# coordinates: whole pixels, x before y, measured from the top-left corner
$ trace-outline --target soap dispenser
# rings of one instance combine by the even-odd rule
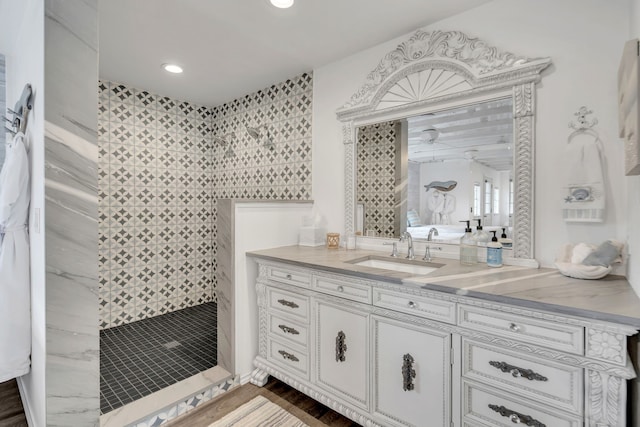
[[[490,236],[487,232],[483,230],[483,228],[481,224],[481,219],[476,219],[477,223],[476,231],[473,235],[473,236],[476,241],[479,248],[486,248],[488,243],[490,240]]]
[[[502,244],[498,240],[496,235],[496,231],[492,231],[493,235],[491,241],[487,245],[487,265],[490,267],[502,267]]]
[[[466,223],[465,233],[462,237],[460,241],[460,260],[461,264],[472,265],[477,263],[477,245],[475,240],[472,234],[472,230],[470,226],[470,221],[469,220],[465,221],[459,221]]]
[[[503,226],[501,237],[498,241],[501,243],[503,248],[507,249],[511,249],[513,245],[513,243],[512,239],[507,238],[506,232],[506,228],[504,227]]]

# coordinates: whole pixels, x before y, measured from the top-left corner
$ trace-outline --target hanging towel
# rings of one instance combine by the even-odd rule
[[[597,133],[591,129],[574,131],[569,137],[565,155],[563,157],[566,163],[563,167],[567,172],[566,186],[563,192],[563,219],[568,222],[603,222],[604,220],[606,202],[604,182],[602,145]]]
[[[31,331],[29,250],[29,239],[26,225],[30,200],[29,165],[23,134],[19,132],[7,146],[5,162],[0,173],[0,383],[30,372]]]
[[[444,195],[438,190],[428,190],[427,203],[427,207],[430,212],[431,210],[431,220],[430,224],[441,224],[441,215],[444,208]]]

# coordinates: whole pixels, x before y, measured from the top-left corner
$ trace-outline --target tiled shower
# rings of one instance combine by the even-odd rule
[[[398,156],[396,152],[396,142],[398,138],[398,124],[395,120],[386,122],[363,126],[358,130],[357,153],[357,202],[362,205],[364,212],[363,228],[365,232],[374,232],[375,236],[392,237],[396,235],[395,215],[396,163]]]
[[[105,336],[121,333],[130,334],[150,328],[156,317],[179,311],[181,316],[193,319],[193,328],[182,322],[192,333],[194,328],[208,329],[203,319],[215,312],[216,226],[216,202],[218,198],[310,200],[311,190],[311,136],[312,74],[306,73],[217,107],[201,106],[152,94],[140,89],[109,81],[99,81],[99,258],[101,353],[106,355]],[[101,377],[101,407],[104,412],[127,403],[142,394],[137,389],[152,381],[150,372],[134,390],[115,390],[118,381],[109,375]],[[155,346],[145,346],[152,354],[167,353],[162,359],[172,359],[185,343],[157,342]],[[256,140],[246,132],[246,126],[258,128],[264,139]],[[139,338],[127,337],[129,343],[114,351],[133,352],[132,344]],[[101,363],[101,371],[118,371]],[[106,394],[116,401],[104,406]],[[188,375],[188,369],[175,369]],[[215,323],[209,330],[215,332]]]

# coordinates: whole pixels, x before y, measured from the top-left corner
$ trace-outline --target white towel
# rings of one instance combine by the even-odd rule
[[[603,156],[601,142],[596,132],[591,130],[580,130],[569,135],[567,148],[563,158],[566,162],[562,168],[567,171],[566,185],[562,200],[564,220],[568,222],[603,222],[604,220],[606,202],[603,169]]]

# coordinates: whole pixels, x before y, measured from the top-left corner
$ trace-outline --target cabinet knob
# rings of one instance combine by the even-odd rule
[[[297,335],[301,334],[294,328],[286,326],[287,325],[278,325],[278,327],[285,333],[291,334],[293,335]]]
[[[340,285],[337,287],[337,291],[340,292],[344,292],[344,287]]]
[[[531,370],[515,366],[503,361],[489,361],[489,364],[494,367],[505,373],[510,373],[513,377],[518,378],[524,378],[533,381],[548,381],[548,378]]]
[[[413,309],[417,307],[417,304],[415,302],[411,301],[409,301],[407,305],[408,307]]]
[[[415,389],[415,384],[414,386],[413,380],[416,376],[416,372],[413,368],[414,358],[408,353],[403,356],[403,364],[401,369],[403,380],[403,391],[410,391]]]
[[[545,424],[531,417],[531,416],[516,412],[501,405],[488,404],[488,407],[492,410],[498,413],[502,416],[508,419],[515,424],[523,424],[527,426],[534,427],[547,427]]]
[[[343,331],[339,331],[336,337],[336,346],[335,350],[336,354],[336,362],[346,362],[346,354],[347,348],[346,339],[346,335]]]
[[[292,280],[292,275],[290,274],[286,274],[286,279],[288,280]]]
[[[509,325],[509,329],[514,332],[519,332],[521,331],[521,327],[518,325],[514,323],[510,323]]]
[[[294,302],[283,299],[280,299],[276,301],[282,305],[290,308],[295,309],[299,307],[299,305]]]

